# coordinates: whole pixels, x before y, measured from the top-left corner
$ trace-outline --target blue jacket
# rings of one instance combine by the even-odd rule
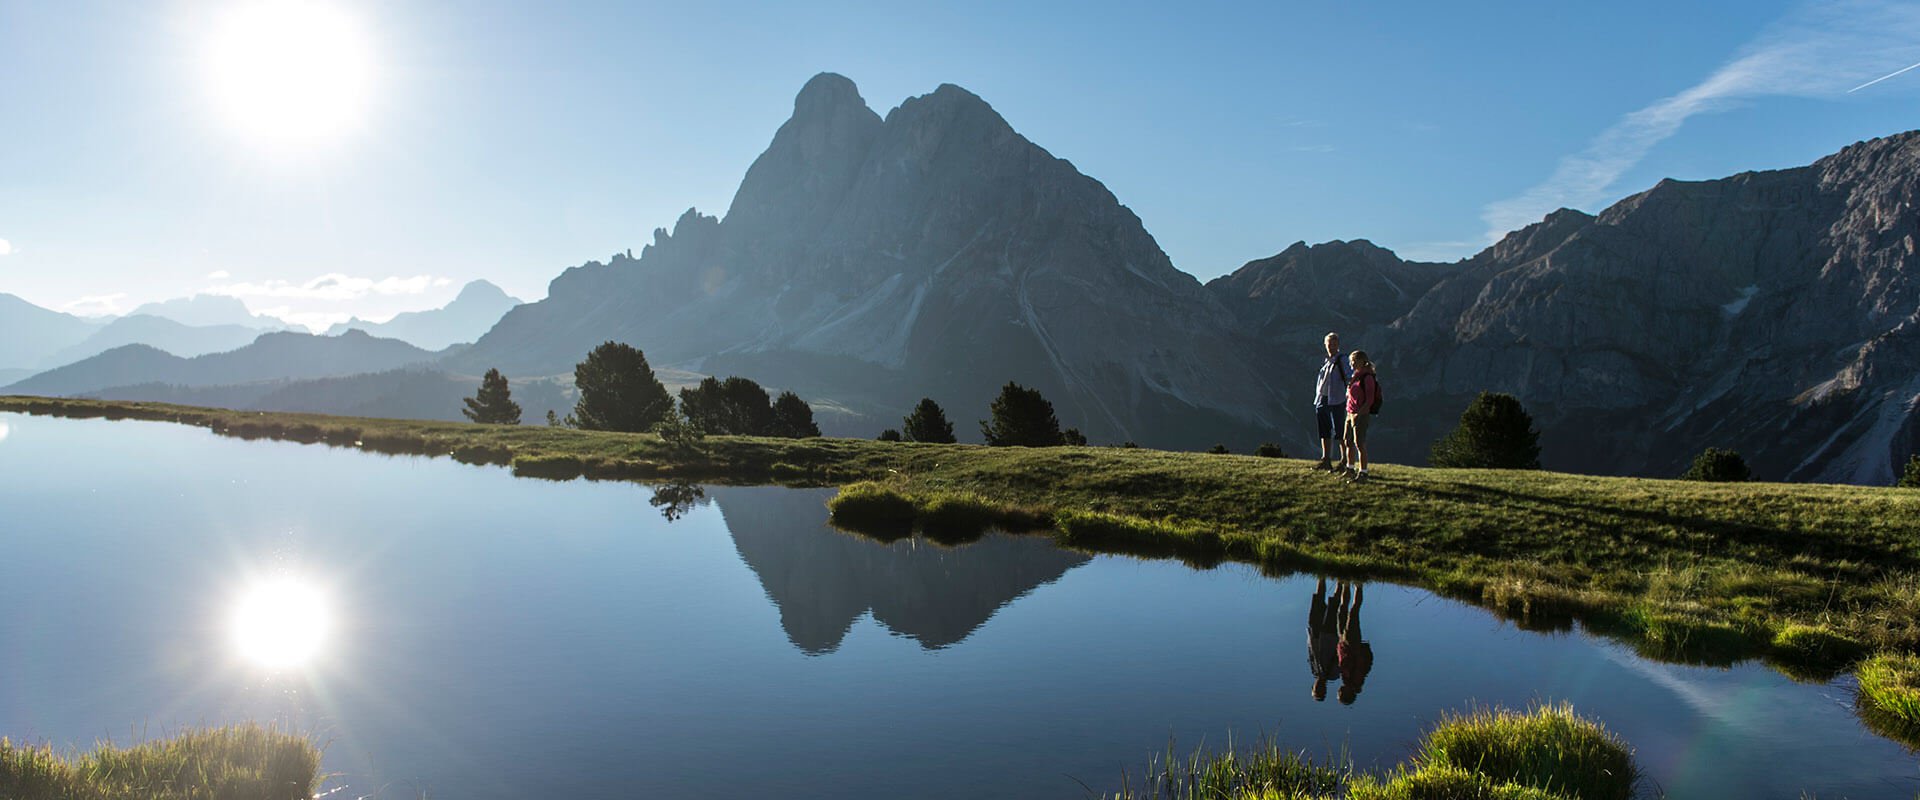
[[[1338,353],[1323,358],[1323,363],[1317,377],[1314,404],[1316,410],[1331,406],[1344,407],[1347,399],[1346,388],[1351,376],[1351,371],[1343,354]]]

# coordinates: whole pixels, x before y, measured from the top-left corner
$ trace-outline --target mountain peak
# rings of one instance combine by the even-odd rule
[[[816,114],[829,114],[838,109],[849,107],[864,109],[868,107],[853,81],[837,73],[822,72],[807,81],[795,98],[793,117],[799,118]]]
[[[517,305],[521,301],[508,295],[504,290],[489,281],[482,279],[476,279],[464,285],[452,303],[465,303],[495,301],[506,301]]]

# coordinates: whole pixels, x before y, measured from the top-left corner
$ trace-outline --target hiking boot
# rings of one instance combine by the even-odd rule
[[[1365,472],[1352,472],[1344,479],[1349,483],[1365,483],[1370,482],[1369,474]]]
[[[1309,468],[1315,471],[1327,471],[1332,469],[1331,462],[1327,459],[1324,458]]]

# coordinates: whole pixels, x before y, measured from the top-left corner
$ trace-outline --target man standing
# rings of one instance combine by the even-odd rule
[[[1348,382],[1351,376],[1345,358],[1340,354],[1338,333],[1329,332],[1324,339],[1325,356],[1317,377],[1314,402],[1322,457],[1314,468],[1318,470],[1344,470],[1346,463],[1344,453],[1338,466],[1331,463],[1331,454],[1342,450]]]

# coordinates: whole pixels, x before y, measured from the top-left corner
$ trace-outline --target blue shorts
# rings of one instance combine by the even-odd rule
[[[1342,440],[1346,413],[1343,407],[1335,406],[1316,406],[1316,414],[1320,439],[1333,441],[1337,444]]]

